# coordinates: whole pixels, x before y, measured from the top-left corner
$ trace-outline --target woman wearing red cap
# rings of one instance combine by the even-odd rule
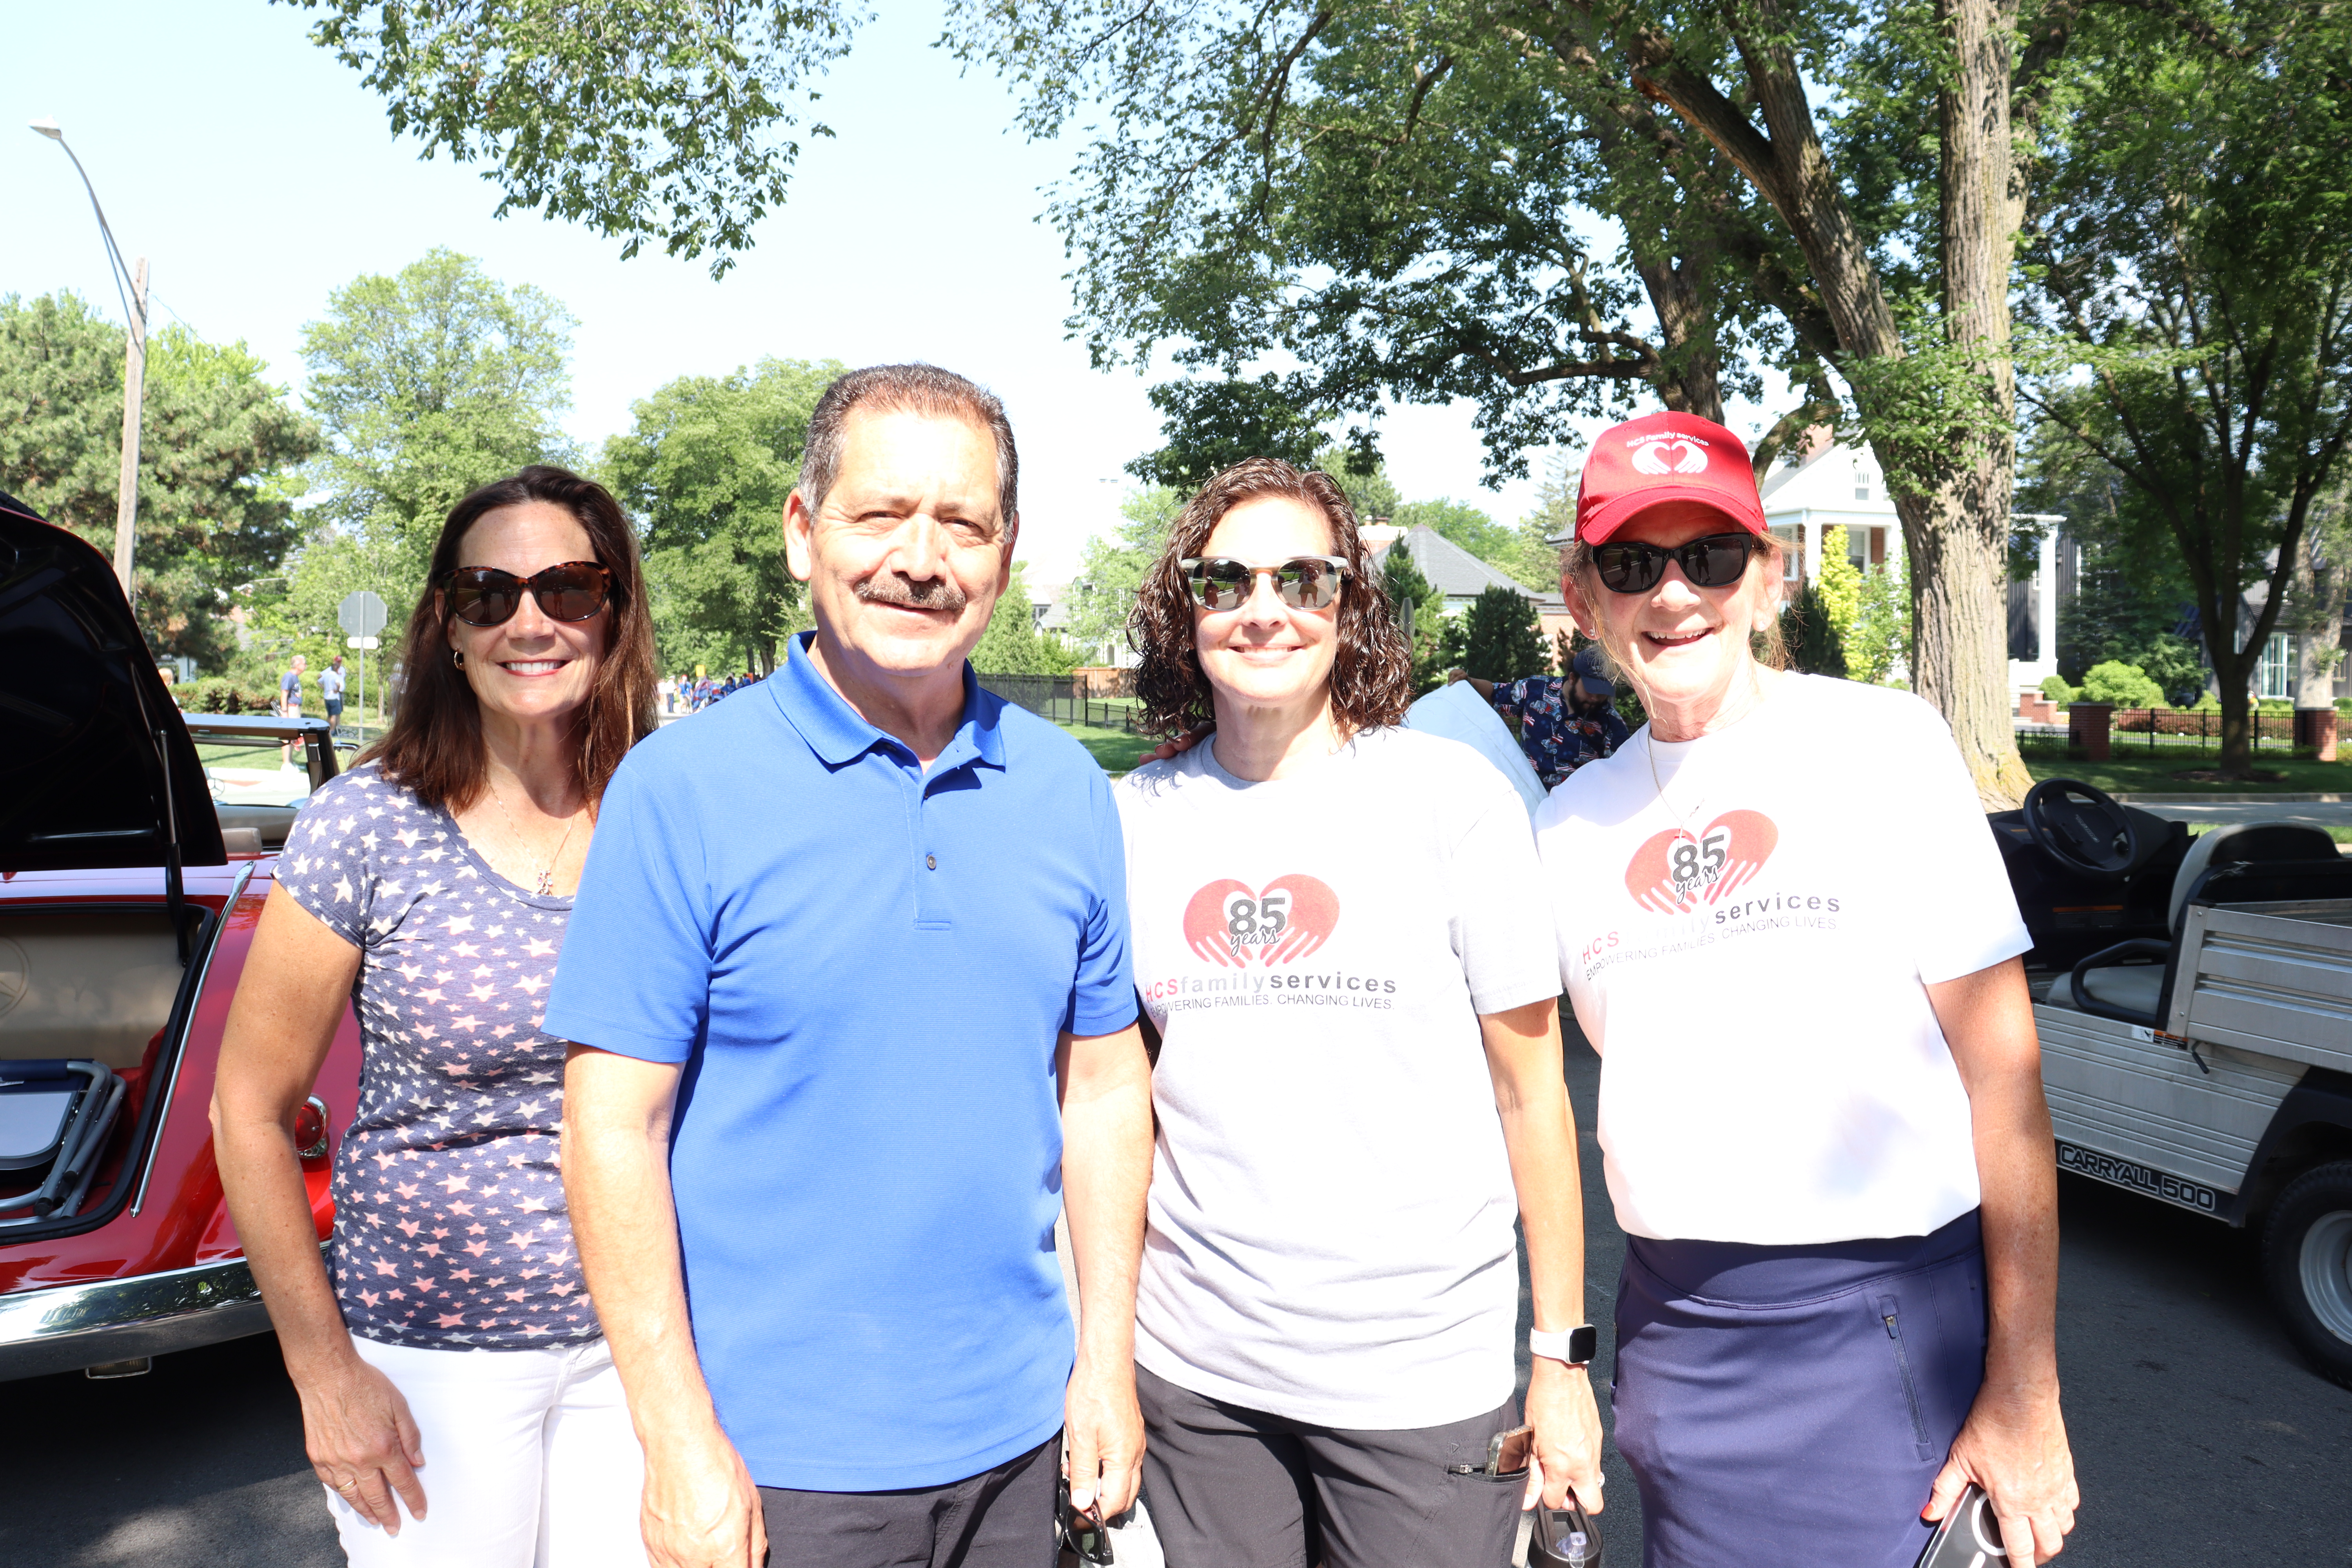
[[[1555,901],[1565,980],[1581,1026],[1604,1061],[1598,1123],[1612,1201],[1630,1241],[1616,1310],[1615,1435],[1642,1487],[1648,1568],[1697,1568],[1759,1560],[1910,1568],[1937,1520],[1972,1480],[1987,1490],[2015,1562],[2041,1563],[2060,1552],[2077,1500],[2054,1363],[2055,1189],[2036,1037],[2019,957],[2030,945],[1970,781],[1941,718],[1913,695],[1780,669],[1780,546],[1767,533],[1748,452],[1730,430],[1670,412],[1606,431],[1588,459],[1561,584],[1578,625],[1603,643],[1641,697],[1651,721],[1612,756],[1575,772],[1537,816],[1538,840]]]

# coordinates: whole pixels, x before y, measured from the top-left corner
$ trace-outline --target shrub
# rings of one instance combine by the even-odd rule
[[[1788,649],[1791,667],[1802,672],[1848,678],[1843,638],[1828,612],[1828,606],[1810,582],[1801,586],[1782,609],[1780,620],[1781,634]]]
[[[2150,708],[2163,705],[2166,700],[2164,689],[2139,667],[2111,660],[2093,667],[2086,673],[2081,694],[2076,700],[2126,708]]]
[[[2076,700],[2076,689],[2072,686],[2060,675],[2053,674],[2044,679],[2041,685],[2040,689],[2042,696],[2056,705],[2065,706]]]

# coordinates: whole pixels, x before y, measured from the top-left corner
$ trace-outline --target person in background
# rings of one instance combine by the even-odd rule
[[[654,642],[632,529],[608,491],[562,469],[534,466],[462,499],[445,522],[406,639],[410,681],[385,738],[310,797],[289,837],[226,1025],[213,1099],[215,1145],[228,1205],[301,1405],[306,1446],[351,1563],[424,1568],[619,1568],[646,1562],[634,1515],[642,1458],[572,1242],[558,1154],[563,1047],[541,1017],[607,779],[654,721]],[[363,1054],[360,1100],[335,1157],[335,1237],[324,1267],[289,1130],[339,1028],[355,1008]]]
[[[1500,716],[1517,725],[1523,748],[1547,791],[1553,788],[1585,763],[1610,756],[1629,736],[1628,727],[1614,708],[1616,690],[1601,647],[1593,645],[1576,653],[1568,677],[1537,676],[1500,683],[1471,676],[1458,667],[1448,673],[1448,681],[1466,681],[1491,703]]]
[[[289,669],[280,678],[277,714],[280,718],[299,718],[301,710],[301,680],[307,668],[305,657],[298,653],[291,658]],[[292,766],[297,742],[289,740],[281,743],[281,767]]]
[[[1186,507],[1139,592],[1130,635],[1141,657],[1135,687],[1151,729],[1174,735],[1216,726],[1181,755],[1138,768],[1119,784],[1139,984],[1161,1044],[1152,1084],[1158,1137],[1135,1334],[1152,1520],[1172,1568],[1502,1568],[1525,1505],[1576,1492],[1590,1510],[1601,1507],[1600,1426],[1586,1368],[1580,1184],[1563,1072],[1552,921],[1522,800],[1470,747],[1401,727],[1410,693],[1409,653],[1380,593],[1347,499],[1328,476],[1255,458],[1215,476]],[[1501,1479],[1483,1475],[1490,1439],[1519,1425],[1513,1340],[1520,1293],[1514,1220],[1524,1220],[1536,1356],[1524,1407],[1537,1464]]]
[[[346,679],[341,654],[331,656],[329,667],[320,672],[319,679],[326,714],[331,730],[339,726],[345,705]]]
[[[1583,1032],[1602,1060],[1597,1131],[1627,1250],[1615,1301],[1614,1436],[1642,1488],[1646,1568],[1715,1568],[1748,1562],[1909,1568],[1968,1482],[1983,1488],[2017,1568],[2059,1552],[2078,1500],[2053,1353],[2058,1226],[2052,1134],[2021,955],[2031,944],[1969,772],[1941,716],[1908,692],[1783,671],[1753,643],[1776,637],[1782,572],[1743,443],[1716,423],[1669,411],[1611,428],[1594,440],[1562,564],[1562,589],[1580,628],[1601,642],[1641,696],[1649,722],[1612,756],[1583,765],[1543,803],[1535,823],[1558,925],[1560,968]]]
[[[772,685],[646,742],[617,772],[546,1020],[572,1041],[564,1162],[585,1268],[647,1449],[642,1530],[657,1563],[788,1568],[1043,1568],[1052,1561],[1057,1474],[1066,1463],[1073,1506],[1121,1513],[1136,1493],[1141,1434],[1131,1374],[1132,1299],[1151,1140],[1150,1072],[1136,1018],[1118,812],[1103,771],[1061,731],[980,689],[966,659],[1010,580],[1017,528],[1017,456],[1003,404],[970,381],[929,365],[853,371],[819,397],[784,521],[786,559],[815,617]],[[1053,1234],[1066,1214],[1081,1309],[1075,1345]]]

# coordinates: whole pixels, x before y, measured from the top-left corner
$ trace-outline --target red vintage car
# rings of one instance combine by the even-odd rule
[[[222,1031],[295,805],[216,804],[199,755],[200,741],[300,747],[296,788],[321,784],[336,771],[336,751],[324,720],[183,715],[173,703],[108,562],[89,545],[0,495],[0,1381],[79,1369],[100,1377],[143,1373],[154,1355],[265,1331],[268,1325],[223,1198],[207,1117]],[[296,1129],[320,1237],[331,1235],[330,1163],[356,1098],[361,1047],[349,1015]]]

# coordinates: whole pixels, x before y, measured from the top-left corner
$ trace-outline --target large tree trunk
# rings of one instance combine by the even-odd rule
[[[2008,356],[2011,318],[2008,289],[2014,234],[2022,220],[2022,191],[2014,168],[2010,118],[2014,0],[1937,0],[1938,20],[1952,47],[1955,69],[1939,97],[1943,321],[1949,342],[1966,357],[1981,399],[1978,417],[1960,430],[1930,492],[1896,501],[1916,569],[1911,576],[1917,649],[1916,689],[1947,717],[1988,809],[2015,806],[2032,784],[2016,748],[2008,687],[2006,637],[2006,551],[2015,460],[2013,369]]]
[[[2010,144],[2011,65],[2008,40],[2015,0],[1939,0],[1938,13],[1955,46],[1954,75],[1941,96],[1945,306],[1955,342],[1983,344],[1977,360],[1980,397],[1958,429],[1930,437],[1916,433],[1927,400],[1906,397],[1895,377],[1884,389],[1856,384],[1866,422],[1888,421],[1903,437],[1878,444],[1912,555],[1917,689],[1945,715],[1988,809],[2013,807],[2032,784],[2016,750],[2006,680],[2004,566],[2013,458],[2013,379],[2005,357],[2010,321],[2007,285],[2011,240],[2024,205]],[[1820,139],[1793,54],[1760,36],[1738,38],[1762,130],[1707,79],[1675,60],[1670,40],[1658,37],[1636,82],[1697,126],[1776,208],[1802,251],[1851,376],[1906,354],[1881,280]]]

